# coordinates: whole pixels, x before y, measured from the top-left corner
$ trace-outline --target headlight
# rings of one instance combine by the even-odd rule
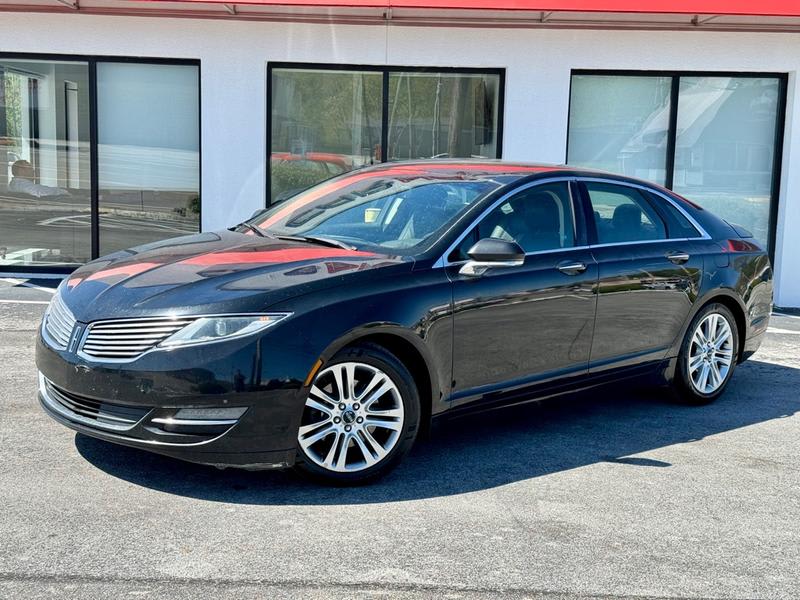
[[[173,347],[214,342],[249,335],[265,329],[288,317],[288,313],[238,316],[203,317],[197,319],[162,342],[161,347]]]

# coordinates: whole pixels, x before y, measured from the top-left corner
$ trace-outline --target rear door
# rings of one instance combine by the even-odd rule
[[[637,186],[614,181],[583,179],[580,183],[589,220],[595,236],[591,249],[594,258],[597,262],[599,278],[596,319],[589,368],[592,372],[659,361],[677,337],[697,295],[703,264],[702,257],[694,252],[695,245],[685,232],[675,225],[657,201],[650,192]]]

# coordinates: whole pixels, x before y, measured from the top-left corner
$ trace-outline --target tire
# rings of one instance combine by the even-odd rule
[[[365,343],[343,349],[318,373],[308,391],[298,432],[296,468],[305,475],[321,483],[338,486],[357,485],[375,481],[396,467],[413,445],[418,431],[421,411],[419,393],[411,374],[401,361],[381,346]]]
[[[712,402],[723,394],[734,372],[738,360],[739,338],[736,320],[732,312],[723,304],[711,303],[699,311],[688,328],[680,350],[672,387],[674,398],[680,402],[692,405],[704,405]],[[713,345],[704,344],[710,334]]]

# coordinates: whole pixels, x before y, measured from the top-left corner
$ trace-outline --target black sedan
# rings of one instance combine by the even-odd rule
[[[394,467],[435,418],[468,410],[483,410],[639,376],[669,388],[681,401],[698,404],[715,400],[728,385],[736,365],[754,354],[766,331],[772,304],[772,270],[768,256],[745,229],[728,223],[666,189],[621,176],[570,168],[497,162],[439,161],[391,164],[347,174],[315,186],[229,230],[179,238],[119,252],[85,265],[63,282],[45,314],[37,345],[40,402],[53,419],[86,435],[209,465],[253,468],[297,467],[318,479],[339,484],[369,481]]]

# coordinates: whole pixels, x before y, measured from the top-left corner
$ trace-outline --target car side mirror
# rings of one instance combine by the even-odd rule
[[[477,277],[482,275],[490,268],[516,267],[524,264],[525,252],[516,242],[492,238],[484,238],[477,242],[467,253],[471,259],[460,268],[459,274],[472,277]]]

